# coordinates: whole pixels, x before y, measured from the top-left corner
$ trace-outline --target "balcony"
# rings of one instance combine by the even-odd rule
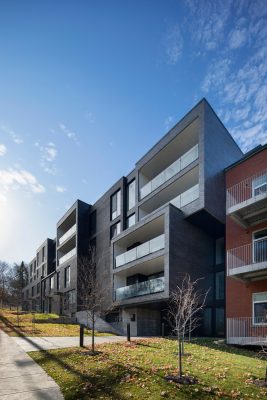
[[[252,243],[232,249],[227,252],[227,275],[231,276],[245,280],[249,280],[262,279],[267,277],[267,238],[263,238]]]
[[[239,318],[227,318],[227,343],[237,345],[267,345],[267,324],[262,322],[262,318],[243,317]]]
[[[267,219],[267,170],[264,170],[238,183],[227,190],[227,214],[231,216],[237,223],[246,228]]]
[[[136,297],[163,292],[165,288],[165,281],[164,277],[160,277],[160,278],[153,279],[142,282],[137,283],[132,285],[123,287],[116,289],[116,300],[123,300]]]
[[[76,255],[76,247],[74,248],[70,251],[60,258],[59,259],[59,265],[63,264],[64,263],[74,256]]]
[[[159,174],[150,181],[143,186],[140,190],[140,200],[147,196],[174,176],[189,165],[198,158],[198,143],[182,156],[175,161]]]
[[[163,234],[161,235],[156,237],[130,250],[115,257],[115,268],[117,268],[131,262],[139,259],[162,249],[164,249],[165,245],[165,235]]]
[[[76,233],[76,224],[74,224],[71,228],[58,239],[58,242],[59,246],[61,245],[69,238],[75,233]]]

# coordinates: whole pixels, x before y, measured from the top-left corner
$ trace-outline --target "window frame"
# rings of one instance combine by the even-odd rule
[[[262,292],[252,293],[252,325],[255,326],[267,326],[267,313],[266,316],[266,322],[255,322],[255,315],[254,304],[265,303],[267,303],[267,290],[266,292]],[[266,295],[266,302],[264,301],[255,301],[254,298],[255,295],[259,295],[257,294],[262,294]]]
[[[118,217],[121,215],[121,189],[118,189],[115,193],[111,195],[110,200],[110,220],[113,221]],[[113,211],[113,199],[116,199],[116,210]],[[115,214],[115,215],[112,214],[116,213]]]

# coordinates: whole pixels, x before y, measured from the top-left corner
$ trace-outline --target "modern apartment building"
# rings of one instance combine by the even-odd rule
[[[133,171],[119,180],[93,205],[87,204],[78,200],[57,224],[57,265],[54,271],[56,289],[51,306],[57,308],[57,312],[80,316],[79,307],[77,300],[77,262],[80,256],[87,253],[90,244],[96,247],[97,277],[105,289],[106,296],[105,303],[107,307],[115,299],[118,308],[106,319],[111,322],[119,321],[118,328],[125,332],[126,323],[130,322],[132,335],[160,335],[162,321],[165,322],[166,306],[171,291],[184,273],[189,273],[193,279],[202,278],[200,285],[209,291],[204,312],[201,333],[207,335],[224,335],[225,305],[225,273],[224,250],[225,224],[225,184],[224,169],[242,158],[243,154],[208,103],[204,98],[150,150],[137,162]]]
[[[231,165],[226,171],[227,206],[226,235],[227,263],[226,299],[227,331],[227,338],[229,343],[238,344],[258,344],[266,340],[267,334],[267,145],[259,146],[244,156],[242,160]]]

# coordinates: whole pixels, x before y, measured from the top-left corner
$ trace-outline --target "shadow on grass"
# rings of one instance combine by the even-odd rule
[[[11,331],[11,332],[16,333],[17,336],[21,337],[25,337],[25,333],[31,334],[31,332],[25,330],[26,326],[22,327],[24,326],[18,327],[20,326],[16,326],[7,319],[7,318],[0,314],[0,322],[1,322],[10,330],[6,332],[5,327],[2,327],[3,331],[4,331],[7,333]],[[35,329],[34,333],[37,334],[41,332]]]
[[[221,338],[195,338],[189,343],[196,345],[205,347],[227,353],[243,356],[253,358],[255,358],[257,354],[258,350],[258,348],[254,347],[250,347],[229,345]],[[185,341],[185,345],[189,344]]]

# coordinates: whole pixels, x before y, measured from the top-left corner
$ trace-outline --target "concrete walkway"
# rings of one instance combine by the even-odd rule
[[[12,338],[25,352],[36,351],[54,349],[62,348],[73,347],[79,346],[79,337],[14,337]],[[125,336],[100,336],[102,337],[97,336],[95,339],[95,344],[108,343],[113,343],[127,340]],[[85,336],[84,339],[84,345],[91,345],[91,337]]]
[[[48,376],[41,367],[36,364],[14,340],[14,339],[0,330],[0,400],[63,400],[63,397],[58,386],[53,379]]]

